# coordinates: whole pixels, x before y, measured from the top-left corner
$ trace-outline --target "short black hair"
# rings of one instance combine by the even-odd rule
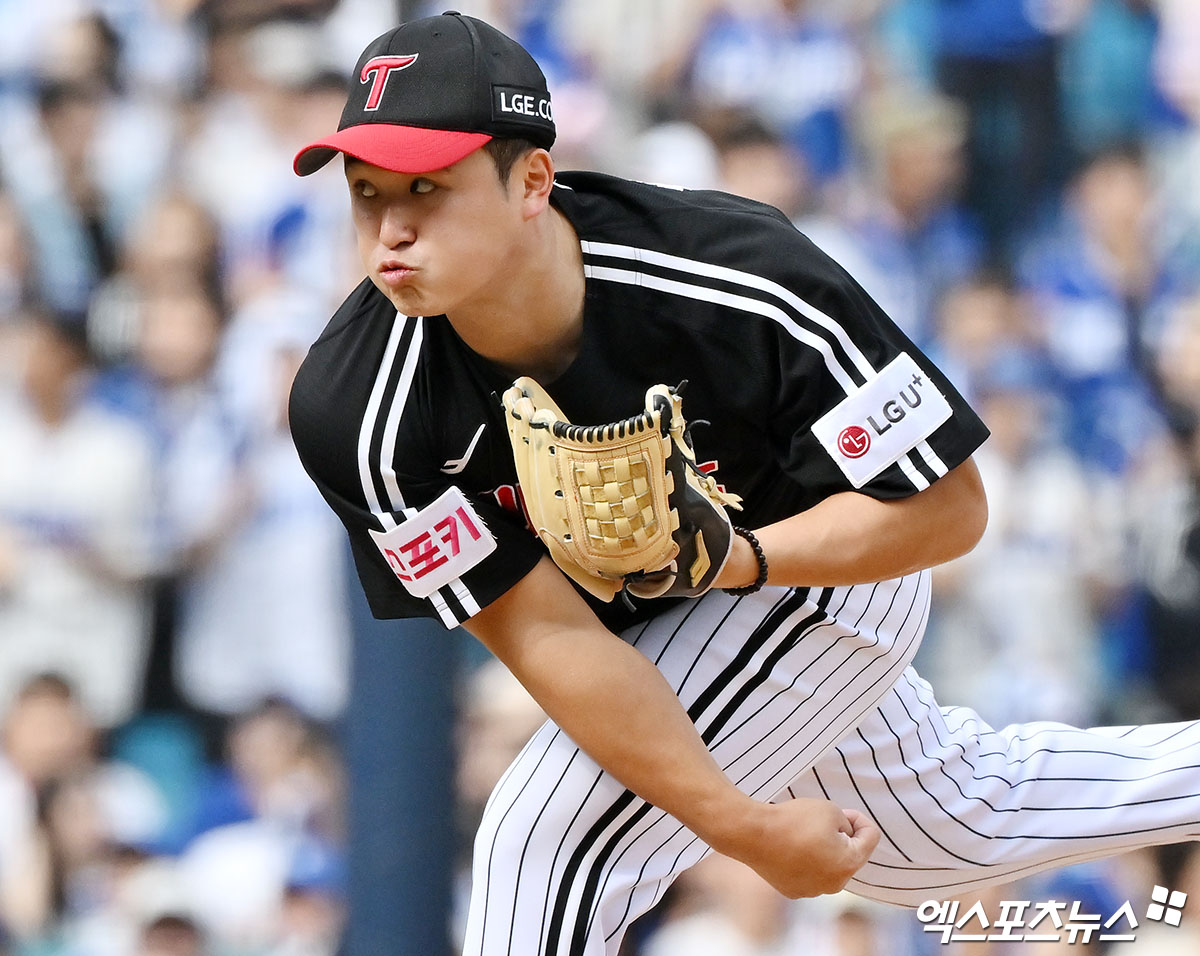
[[[535,144],[526,139],[517,137],[492,138],[482,147],[491,157],[496,168],[501,184],[507,186],[512,169],[516,161],[532,149],[538,148]]]

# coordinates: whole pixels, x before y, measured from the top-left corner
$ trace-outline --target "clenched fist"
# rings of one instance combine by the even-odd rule
[[[855,809],[843,810],[827,800],[795,799],[776,804],[757,804],[754,813],[737,828],[733,836],[713,848],[748,865],[784,896],[794,899],[839,892],[865,863],[880,839],[882,833],[870,818]]]

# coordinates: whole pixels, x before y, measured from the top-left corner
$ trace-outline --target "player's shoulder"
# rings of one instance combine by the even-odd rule
[[[781,229],[794,231],[794,227],[783,213],[770,205],[716,190],[682,188],[665,184],[648,183],[596,172],[568,171],[556,175],[556,201],[591,224],[607,223],[614,228],[621,228],[626,217],[644,221],[648,218],[670,225],[699,227],[735,220],[769,230]]]
[[[396,310],[368,279],[364,279],[344,300],[322,331],[312,343],[298,369],[291,388],[291,407],[294,415],[306,409],[319,416],[324,414],[336,380],[338,387],[345,387],[348,377],[357,388],[370,363],[362,361],[364,355],[379,352],[383,347]]]
[[[571,171],[557,174],[554,201],[565,213],[585,242],[632,247],[732,267],[761,275],[803,267],[820,270],[828,260],[777,207],[716,190],[688,189],[630,180],[600,173]]]
[[[289,402],[289,416],[293,437],[302,451],[307,438],[311,438],[322,448],[326,443],[326,434],[332,430],[355,430],[355,419],[367,402],[375,374],[396,323],[396,310],[368,279],[358,285],[344,300],[323,330],[310,346],[293,379]]]

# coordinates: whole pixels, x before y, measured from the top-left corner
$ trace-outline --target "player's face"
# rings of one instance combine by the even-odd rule
[[[452,314],[456,308],[487,301],[503,283],[504,277],[520,255],[520,228],[523,221],[520,189],[503,186],[489,154],[479,149],[459,162],[440,171],[421,174],[396,173],[348,158],[346,168],[359,253],[372,281],[404,315]]]

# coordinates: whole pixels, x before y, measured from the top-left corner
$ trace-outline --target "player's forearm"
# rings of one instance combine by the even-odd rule
[[[547,557],[516,586],[473,618],[467,627],[511,670],[548,714],[590,757],[635,793],[678,818],[713,846],[748,840],[747,832],[733,832],[739,827],[754,827],[754,818],[763,805],[750,800],[731,783],[711,756],[668,682],[644,655],[604,629]]]
[[[525,685],[557,724],[591,757],[630,790],[674,816],[716,850],[748,864],[786,896],[807,896],[839,891],[866,860],[878,839],[878,829],[859,812],[842,810],[825,800],[797,800],[778,805],[754,801],[737,789],[714,761],[667,681],[645,656],[602,628],[568,588],[546,560],[519,585],[471,620],[469,627]],[[513,604],[532,603],[534,611],[514,627]],[[555,604],[558,615],[535,613],[548,602]]]
[[[970,459],[925,490],[907,499],[882,501],[854,492],[835,494],[808,510],[755,531],[768,561],[770,584],[805,586],[841,586],[885,580],[944,563],[969,551],[978,541],[987,523],[986,500],[976,467]],[[752,582],[758,567],[744,539],[735,540],[735,551],[716,586],[731,587]]]
[[[540,634],[523,641],[502,659],[549,715],[583,751],[635,793],[676,817],[712,845],[732,842],[745,836],[740,833],[760,806],[736,789],[713,759],[668,683],[644,655],[600,627],[586,630]]]

